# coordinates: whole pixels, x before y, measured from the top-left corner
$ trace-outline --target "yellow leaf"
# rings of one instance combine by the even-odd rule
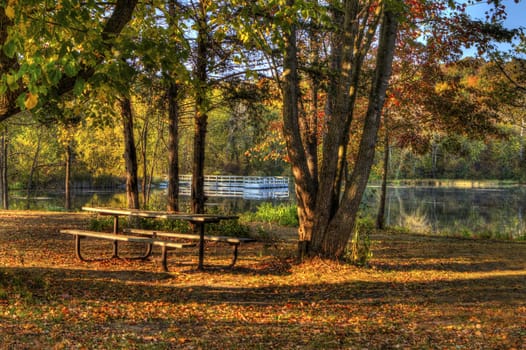
[[[449,86],[447,82],[440,82],[435,85],[435,92],[439,94],[440,94],[448,90],[449,88]]]
[[[24,103],[25,107],[25,108],[29,110],[34,108],[38,103],[38,95],[30,93],[28,93],[26,99]]]
[[[10,5],[8,5],[5,9],[5,14],[8,18],[12,20],[15,16],[15,12],[14,8]]]

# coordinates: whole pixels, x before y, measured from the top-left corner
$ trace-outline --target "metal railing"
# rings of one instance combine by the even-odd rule
[[[229,187],[252,188],[264,188],[289,187],[289,178],[284,176],[244,176],[222,175],[205,175],[205,187]],[[182,175],[178,178],[181,184],[191,184],[192,176],[190,175]]]
[[[284,199],[289,197],[289,178],[282,176],[274,176],[270,177],[258,176],[242,176],[220,175],[206,175],[204,187],[206,195],[210,197],[233,197],[251,199],[276,199],[280,198]],[[180,187],[180,194],[185,195],[190,195],[191,191],[191,187],[192,175],[182,175],[179,177]]]

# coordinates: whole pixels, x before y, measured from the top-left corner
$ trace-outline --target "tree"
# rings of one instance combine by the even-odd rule
[[[26,109],[32,109],[44,103],[45,97],[52,99],[72,91],[80,95],[86,81],[93,77],[111,50],[119,34],[130,20],[138,0],[118,0],[109,6],[110,12],[105,4],[91,3],[85,6],[76,1],[63,3],[59,6],[52,6],[26,1],[3,3],[0,13],[0,73],[1,77],[0,94],[0,122]],[[35,17],[43,19],[35,21]]]
[[[299,256],[310,254],[334,258],[342,258],[355,223],[357,214],[373,161],[380,119],[390,76],[397,36],[403,36],[404,40],[415,43],[424,39],[427,46],[452,49],[448,55],[444,51],[432,50],[439,57],[458,57],[463,44],[476,42],[489,45],[489,35],[509,39],[510,33],[491,23],[472,22],[465,14],[465,7],[450,1],[364,1],[350,0],[321,2],[313,1],[288,0],[281,5],[259,1],[249,6],[240,22],[242,37],[248,44],[261,48],[261,53],[271,64],[283,96],[283,131],[294,178],[299,220]],[[495,19],[502,15],[500,4],[496,3]],[[312,111],[317,111],[321,119],[313,118]],[[278,68],[277,62],[282,62],[282,68]],[[275,56],[276,51],[284,56]]]
[[[323,142],[322,159],[318,175],[315,168],[309,165],[309,159],[317,158],[304,144],[306,137],[298,108],[300,97],[298,90],[299,82],[297,56],[296,29],[293,24],[285,33],[284,75],[283,84],[283,104],[284,132],[294,177],[300,222],[300,256],[307,252],[328,257],[338,258],[344,255],[347,242],[352,232],[361,198],[367,182],[374,154],[374,147],[387,85],[390,76],[399,13],[399,9],[392,4],[381,2],[376,6],[361,7],[357,1],[344,1],[340,12],[335,8],[334,20],[341,25],[341,30],[337,31],[332,40],[334,47],[331,72],[334,76],[329,91],[329,115]],[[381,25],[374,78],[369,95],[369,106],[366,114],[358,153],[353,172],[344,187],[342,198],[339,202],[341,185],[344,172],[346,151],[353,110],[359,86],[362,65],[380,21]],[[296,2],[289,0],[288,5],[292,7]]]

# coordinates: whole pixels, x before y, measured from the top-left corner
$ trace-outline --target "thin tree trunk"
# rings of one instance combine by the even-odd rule
[[[205,212],[205,203],[206,199],[204,191],[204,174],[205,152],[205,144],[207,125],[207,114],[197,112],[195,119],[194,144],[193,151],[194,149],[193,163],[192,186],[191,196],[192,208],[192,213],[200,214]]]
[[[123,124],[124,138],[125,148],[124,153],[126,173],[126,185],[127,207],[131,209],[139,209],[139,198],[137,168],[138,170],[136,148],[134,139],[133,118],[131,106],[131,102],[129,98],[124,98],[120,101],[121,109],[121,113]]]
[[[0,176],[2,195],[2,205],[5,210],[9,209],[8,182],[7,169],[8,171],[8,149],[7,132],[7,128],[4,128],[1,140],[1,153],[0,155],[2,160],[1,165],[0,172]]]
[[[27,186],[26,199],[26,209],[29,210],[30,208],[30,201],[31,193],[33,189],[33,185],[34,175],[36,171],[36,169],[38,165],[38,160],[41,148],[41,141],[42,137],[40,130],[39,131],[39,132],[37,140],[37,144],[33,158],[32,163],[30,170]]]
[[[379,229],[384,229],[385,225],[385,207],[387,195],[387,184],[389,164],[389,138],[387,124],[387,119],[384,115],[385,127],[384,146],[384,150],[383,171],[382,178],[381,191],[376,223],[376,227]]]
[[[168,109],[168,117],[169,121],[168,130],[168,177],[167,200],[167,210],[170,211],[175,212],[179,211],[179,203],[178,199],[179,195],[179,119],[180,107],[179,105],[180,93],[178,84],[174,80],[176,79],[171,74],[167,74],[168,78],[170,81],[167,89]],[[176,26],[175,19],[177,8],[177,0],[170,0],[168,3],[168,11],[170,16],[169,25],[172,29]]]
[[[196,105],[194,121],[193,171],[192,176],[191,203],[192,213],[204,213],[205,211],[204,175],[205,155],[205,146],[207,129],[208,109],[207,89],[208,75],[207,69],[209,44],[208,37],[208,23],[205,0],[199,1],[199,11],[197,45],[197,58],[195,71],[196,87]]]
[[[147,197],[149,180],[149,176],[147,160],[148,160],[147,151],[148,140],[149,126],[149,116],[147,115],[144,119],[144,125],[141,134],[141,141],[142,145],[141,149],[142,167],[142,180],[141,193],[144,207],[146,207],[148,203]]]
[[[153,160],[157,160],[162,137],[162,122],[158,113],[157,116],[157,135],[153,153],[151,157]],[[146,196],[146,200],[145,203],[149,203],[151,195],[152,185],[155,171],[156,167],[156,163],[157,162],[153,161],[149,171]]]
[[[71,176],[72,154],[72,149],[70,144],[69,143],[66,147],[65,160],[65,210],[69,211],[72,207],[71,198]]]
[[[168,134],[168,177],[167,210],[175,212],[179,211],[179,203],[178,199],[179,193],[179,159],[178,155],[179,149],[179,138],[178,134],[179,114],[178,87],[174,82],[171,82],[168,88],[168,105],[169,103],[168,112],[169,119]]]

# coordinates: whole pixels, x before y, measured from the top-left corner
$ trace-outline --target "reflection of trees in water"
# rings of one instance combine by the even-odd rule
[[[398,211],[397,226],[404,227],[412,231],[422,233],[427,233],[433,231],[424,207],[421,201],[418,201],[413,198],[404,201],[401,195],[400,188],[395,188],[394,195],[398,203]],[[411,197],[414,197],[414,193],[408,192]],[[405,209],[408,204],[409,210]],[[413,202],[417,205],[412,206]]]
[[[526,205],[525,188],[519,187],[489,189],[471,188],[467,189],[438,187],[389,187],[388,194],[386,220],[387,225],[405,227],[411,230],[433,232],[443,232],[457,235],[468,234],[479,234],[485,237],[521,239],[525,234],[524,209]]]

